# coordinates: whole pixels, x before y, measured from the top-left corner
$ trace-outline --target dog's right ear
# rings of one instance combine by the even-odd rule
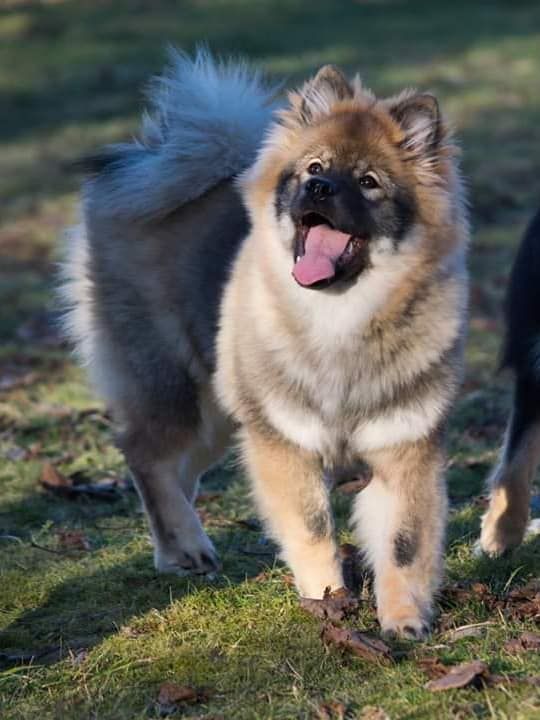
[[[334,105],[339,102],[353,98],[354,94],[353,88],[345,76],[335,65],[325,65],[317,73],[313,79],[304,84],[301,90],[289,94],[290,108],[283,115],[286,124],[308,125],[331,112]]]

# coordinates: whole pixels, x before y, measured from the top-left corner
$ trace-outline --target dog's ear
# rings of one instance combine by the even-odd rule
[[[426,93],[416,93],[410,91],[386,102],[390,114],[403,130],[405,135],[403,142],[403,147],[415,153],[422,154],[433,152],[440,143],[444,133],[443,123],[438,102],[434,95]]]
[[[354,93],[353,88],[342,72],[336,67],[332,65],[325,65],[317,73],[313,79],[307,82],[299,92],[292,93],[289,97],[291,105],[290,110],[287,114],[289,120],[295,119],[296,124],[307,125],[313,122],[318,118],[330,113],[336,103],[353,98]]]

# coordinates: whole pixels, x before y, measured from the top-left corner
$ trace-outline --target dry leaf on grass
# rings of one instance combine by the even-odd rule
[[[507,618],[518,620],[540,619],[540,579],[534,579],[522,587],[514,589],[502,596],[496,596],[485,583],[474,583],[469,586],[458,585],[447,586],[443,589],[441,599],[443,605],[456,605],[465,603],[474,599],[481,602],[489,612],[500,612]]]
[[[423,670],[430,680],[436,680],[446,675],[449,669],[438,657],[432,656],[424,656],[426,657],[421,657],[416,660],[418,666]]]
[[[503,611],[509,618],[520,620],[526,620],[531,619],[540,620],[540,579],[537,578],[530,581],[525,585],[509,592],[503,604]]]
[[[519,637],[506,642],[504,645],[505,650],[511,653],[516,654],[531,650],[540,651],[540,635],[532,632],[525,632]]]
[[[482,661],[476,660],[471,662],[467,662],[450,668],[446,674],[436,679],[429,681],[424,687],[433,692],[444,691],[454,689],[458,689],[470,686],[481,687],[486,684],[490,676],[488,665]]]
[[[393,659],[391,649],[380,639],[371,637],[358,631],[338,627],[331,624],[325,624],[322,629],[321,638],[325,645],[333,645],[341,649],[346,650],[361,658],[374,662],[380,662],[386,664],[390,663]]]
[[[40,478],[39,481],[44,488],[55,491],[60,490],[65,490],[73,487],[73,483],[72,479],[63,474],[55,468],[52,463],[47,462],[42,465]]]
[[[67,549],[71,549],[89,551],[91,548],[89,540],[82,531],[76,530],[60,530],[56,532],[59,547]]]
[[[320,619],[325,620],[330,620],[338,622],[358,614],[359,606],[358,600],[345,588],[341,588],[332,592],[326,587],[323,599],[300,598],[300,607]]]
[[[365,706],[362,710],[358,716],[358,720],[390,720],[390,718],[386,712],[380,707],[372,706]]]
[[[345,705],[338,701],[329,701],[320,704],[316,711],[316,716],[317,720],[345,720],[347,709]]]
[[[207,689],[201,688],[195,688],[191,686],[182,685],[172,682],[165,682],[160,686],[157,701],[158,709],[161,716],[165,716],[176,712],[182,704],[194,704],[207,701],[209,693]]]
[[[488,586],[483,583],[478,582],[470,585],[463,585],[459,583],[445,586],[441,591],[441,601],[444,606],[452,605],[459,605],[474,600],[486,601],[491,604],[495,599]]]
[[[131,489],[131,485],[123,478],[115,477],[106,477],[93,482],[86,472],[80,471],[67,475],[61,472],[51,462],[45,462],[42,466],[39,482],[45,489],[68,499],[75,499],[82,496],[99,500],[113,501],[118,500],[125,491]]]

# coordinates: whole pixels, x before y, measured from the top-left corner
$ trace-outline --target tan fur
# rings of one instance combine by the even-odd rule
[[[291,98],[292,107],[281,114],[281,124],[274,127],[255,165],[242,178],[241,185],[253,227],[237,259],[222,303],[215,387],[224,406],[243,426],[243,447],[258,506],[294,572],[299,591],[320,598],[326,585],[339,583],[333,540],[310,535],[309,520],[302,516],[302,499],[315,495],[323,506],[322,468],[352,465],[360,456],[373,466],[374,478],[359,498],[354,518],[358,536],[374,569],[379,616],[383,630],[418,638],[425,633],[433,611],[432,598],[440,577],[447,501],[442,476],[443,453],[438,439],[460,380],[467,281],[463,260],[468,236],[454,149],[445,126],[436,158],[417,157],[420,148],[395,121],[388,110],[404,98],[378,101],[355,82],[352,97],[341,97],[341,80],[330,73],[328,83],[311,95],[308,86]],[[275,217],[274,192],[283,168],[293,166],[300,179],[311,157],[333,163],[333,167],[376,167],[384,185],[386,174],[404,186],[414,188],[418,219],[396,254],[383,241],[372,248],[372,266],[345,294],[307,291],[292,280],[290,251],[284,239],[295,230],[287,219]],[[404,531],[403,568],[395,562],[399,532]],[[412,557],[407,559],[407,529],[415,530]]]
[[[443,476],[443,456],[438,439],[434,437],[417,443],[367,454],[365,459],[372,466],[374,475],[368,488],[357,497],[354,520],[365,551],[375,571],[375,591],[382,630],[412,637],[424,635],[433,614],[432,598],[440,580],[442,565],[442,554],[447,504]],[[401,567],[396,560],[396,537],[402,532],[413,541],[414,561]]]
[[[322,478],[320,463],[315,455],[305,453],[279,438],[273,437],[269,438],[252,429],[247,429],[242,438],[243,457],[253,480],[253,493],[260,513],[265,520],[272,534],[284,548],[283,557],[293,571],[299,592],[305,597],[320,598],[328,586],[332,591],[343,586],[343,577],[335,543],[327,489]]]
[[[529,508],[532,482],[540,460],[540,425],[534,423],[525,433],[518,447],[509,459],[507,449],[503,448],[501,461],[494,471],[490,481],[491,491],[489,508],[483,518],[480,543],[483,550],[490,555],[497,556],[520,544],[525,534],[529,518]]]

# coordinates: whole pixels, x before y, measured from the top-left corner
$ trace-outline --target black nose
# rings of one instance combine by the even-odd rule
[[[310,198],[317,201],[323,200],[336,194],[337,189],[335,184],[331,181],[325,178],[315,177],[308,180],[305,185],[305,189]]]

